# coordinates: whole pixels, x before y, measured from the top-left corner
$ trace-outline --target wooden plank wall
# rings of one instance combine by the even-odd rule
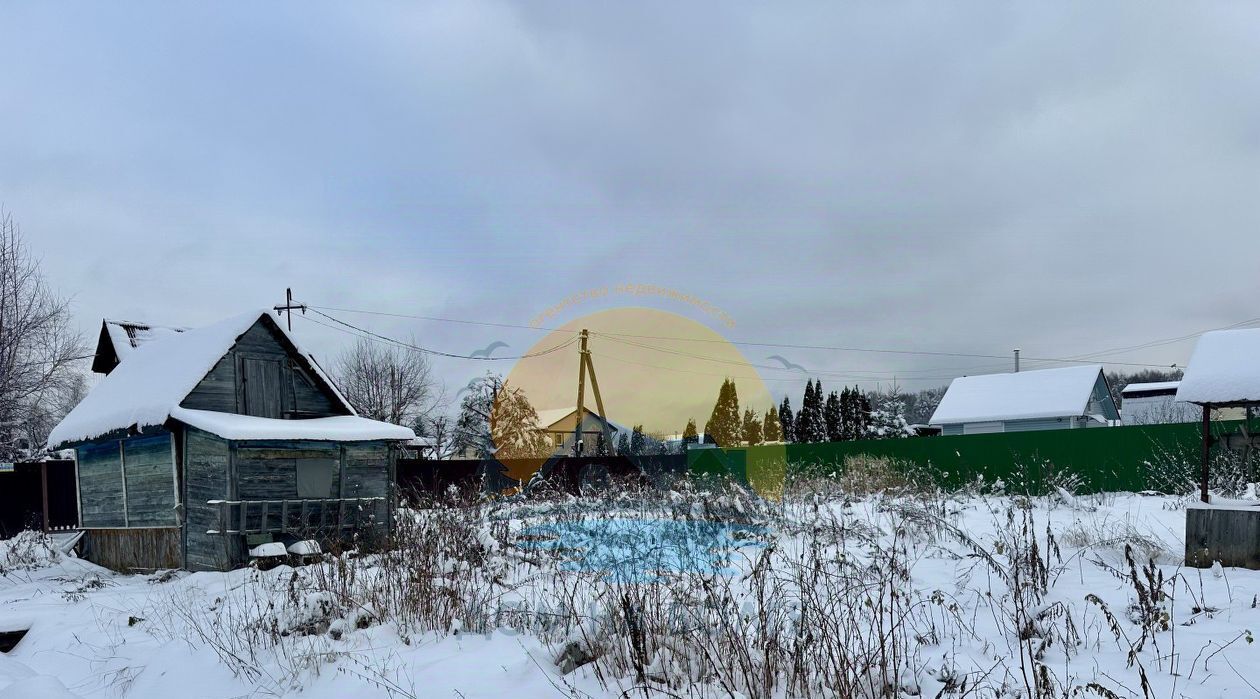
[[[87,530],[84,540],[86,557],[93,562],[108,568],[123,572],[148,571],[181,567],[182,563],[179,527],[165,528],[119,529],[103,529]]]
[[[228,441],[197,429],[185,428],[184,460],[185,464],[185,496],[186,518],[185,525],[186,567],[190,570],[226,570],[233,566],[233,561],[242,557],[240,538],[206,534],[208,530],[218,525],[219,510],[217,506],[207,505],[207,501],[228,499],[233,494],[229,492],[230,450]]]
[[[1260,507],[1228,509],[1193,506],[1186,508],[1185,564],[1192,567],[1207,568],[1218,562],[1227,567],[1238,567],[1260,570]]]
[[[179,526],[176,504],[171,434],[166,433],[150,437],[134,437],[123,441],[123,456],[126,481],[126,506],[128,526],[133,527],[166,526]]]
[[[121,455],[117,439],[99,443],[82,445],[76,449],[77,457],[82,524],[86,527],[121,527],[126,525]]]
[[[303,368],[304,361],[291,351],[288,344],[271,325],[272,321],[261,319],[240,337],[233,347],[180,404],[187,408],[241,414],[246,412],[243,377],[243,360],[248,359],[280,362],[281,372],[278,387],[273,383],[267,392],[280,394],[267,398],[279,404],[281,414],[299,414],[306,417],[348,414],[327,389],[321,388],[322,382]]]
[[[330,442],[302,441],[268,441],[262,442],[242,441],[234,444],[234,461],[236,469],[238,494],[241,500],[294,499],[299,498],[296,475],[298,459],[316,459],[341,461],[339,444]],[[340,496],[339,479],[334,477],[330,491],[322,496],[333,498]]]

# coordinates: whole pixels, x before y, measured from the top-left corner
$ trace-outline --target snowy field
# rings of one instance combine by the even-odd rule
[[[0,658],[0,697],[602,697],[896,696],[901,697],[1260,697],[1260,571],[1183,569],[1184,499],[1129,494],[1025,499],[990,493],[872,495],[853,499],[829,485],[814,485],[775,502],[737,490],[628,493],[595,501],[558,497],[543,501],[441,506],[404,513],[397,546],[385,553],[229,573],[122,575],[50,551],[32,534],[0,545],[0,631],[31,627],[19,646]]]

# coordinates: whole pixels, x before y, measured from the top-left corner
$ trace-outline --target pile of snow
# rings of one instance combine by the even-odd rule
[[[1176,393],[1176,401],[1202,404],[1222,404],[1252,402],[1260,402],[1260,329],[1236,329],[1204,333],[1200,338]]]
[[[1094,387],[1102,370],[1100,364],[1053,369],[961,377],[953,380],[929,422],[933,425],[1009,420],[1080,416],[1084,414],[1092,396]]]

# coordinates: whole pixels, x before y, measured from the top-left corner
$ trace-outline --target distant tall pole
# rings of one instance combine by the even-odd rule
[[[1013,350],[1014,354],[1014,372],[1019,374],[1020,368],[1020,353],[1021,351],[1018,347]]]
[[[581,456],[582,444],[582,428],[584,416],[584,405],[585,379],[587,366],[586,359],[589,352],[588,347],[588,330],[584,328],[580,331],[579,368],[579,375],[574,434],[574,456]]]

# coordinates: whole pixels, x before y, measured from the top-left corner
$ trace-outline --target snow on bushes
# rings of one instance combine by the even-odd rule
[[[53,566],[59,563],[65,557],[54,547],[50,538],[45,533],[29,530],[25,530],[9,540],[0,540],[0,575],[6,575],[14,571],[32,571]]]

